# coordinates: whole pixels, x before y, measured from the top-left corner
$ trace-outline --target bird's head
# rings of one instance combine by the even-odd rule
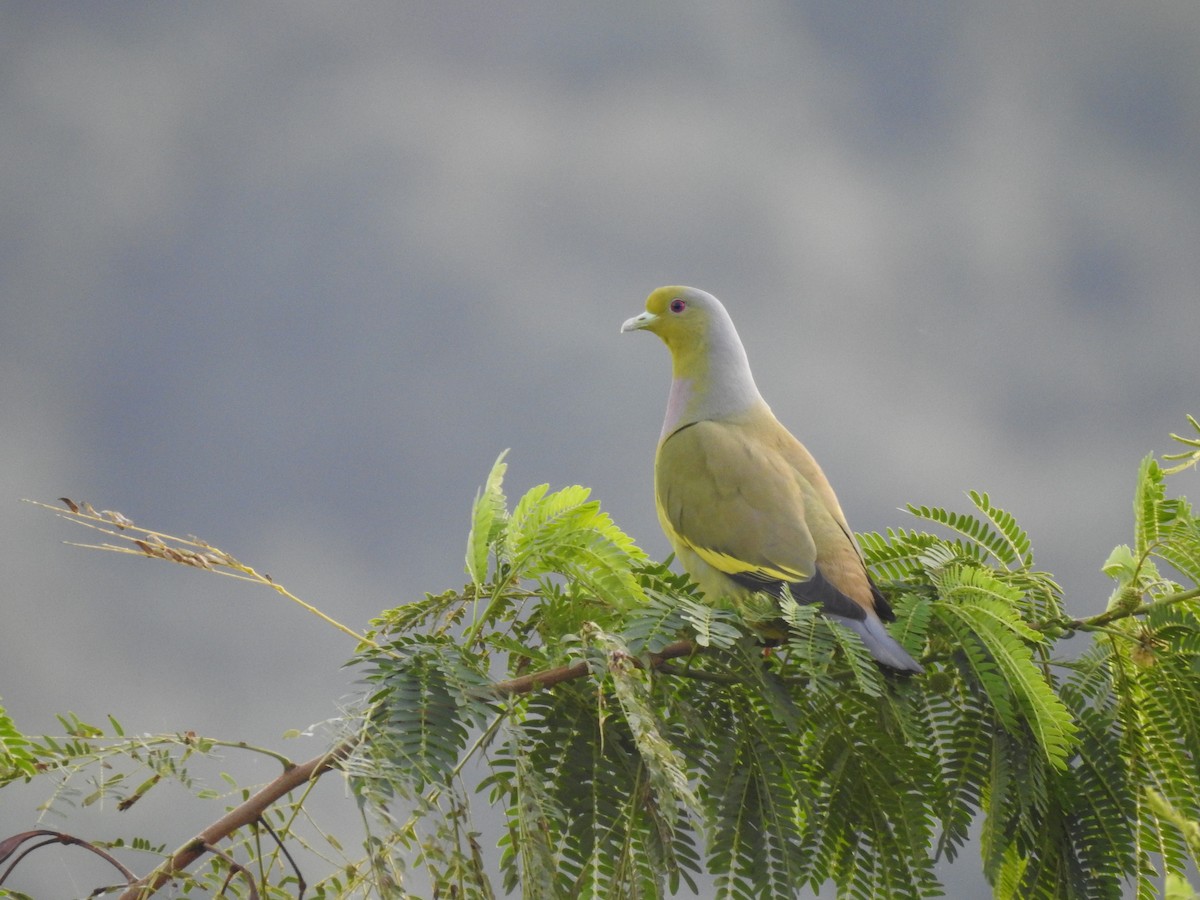
[[[653,291],[647,299],[644,312],[623,322],[621,332],[644,330],[657,334],[671,352],[673,381],[663,433],[669,434],[681,423],[731,415],[763,402],[752,377],[744,349],[731,319],[719,299],[704,291],[687,286],[665,286]]]
[[[729,320],[719,301],[711,295],[698,289],[684,286],[663,286],[654,291],[647,297],[645,312],[625,321],[621,329],[622,333],[638,330],[647,330],[657,335],[675,355],[690,349],[702,349],[707,343],[714,324]]]

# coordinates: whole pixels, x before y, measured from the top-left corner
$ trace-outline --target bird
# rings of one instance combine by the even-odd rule
[[[648,331],[661,338],[672,356],[672,377],[665,417],[655,455],[654,482],[658,519],[681,564],[711,603],[727,598],[735,603],[760,593],[781,599],[785,585],[796,602],[818,605],[823,613],[857,633],[876,661],[901,673],[920,673],[924,669],[886,629],[883,622],[896,620],[892,609],[871,578],[834,491],[814,457],[775,417],[755,383],[744,346],[726,309],[714,295],[690,286],[663,286],[648,295],[644,312],[625,321],[620,332]]]

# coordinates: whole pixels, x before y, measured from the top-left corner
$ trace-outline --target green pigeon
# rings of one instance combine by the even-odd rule
[[[821,468],[804,446],[778,421],[756,387],[742,342],[727,311],[717,298],[697,288],[666,285],[648,295],[645,312],[625,321],[620,331],[650,330],[666,344],[672,356],[673,378],[655,461],[655,494],[659,521],[679,560],[710,601],[743,599],[758,591],[780,598],[785,584],[798,602],[819,605],[823,613],[856,632],[877,661],[900,672],[922,672],[922,668],[888,632],[882,621],[894,621],[895,614],[870,577],[838,501]]]

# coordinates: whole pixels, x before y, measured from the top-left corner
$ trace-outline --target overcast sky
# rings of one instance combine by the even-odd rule
[[[654,557],[668,553],[652,504],[652,459],[669,381],[667,351],[650,335],[617,333],[660,283],[688,283],[716,293],[732,311],[766,400],[824,465],[856,530],[910,525],[903,503],[966,506],[965,489],[984,489],[1030,530],[1038,564],[1060,576],[1073,615],[1099,612],[1110,590],[1098,568],[1114,545],[1129,540],[1134,469],[1197,405],[1200,286],[1200,7],[1192,0],[992,2],[598,3],[29,3],[0,4],[0,532],[4,546],[0,697],[25,731],[53,730],[55,711],[119,718],[131,732],[193,730],[278,745],[282,731],[328,718],[351,688],[349,641],[273,595],[177,567],[63,547],[84,534],[17,500],[68,496],[122,512],[146,527],[206,537],[352,626],[405,599],[461,585],[470,502],[498,452],[510,447],[509,496],[542,482],[585,484]],[[5,835],[27,820],[11,808],[0,814]],[[1194,472],[1172,487],[1200,495]]]

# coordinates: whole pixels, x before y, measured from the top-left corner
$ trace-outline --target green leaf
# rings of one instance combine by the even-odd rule
[[[615,694],[649,777],[650,788],[655,792],[657,808],[663,813],[666,824],[673,830],[678,824],[679,814],[675,807],[680,804],[698,815],[701,806],[691,787],[684,762],[664,734],[666,730],[652,704],[646,670],[633,665],[633,658],[619,641],[599,634],[608,648],[610,676]]]
[[[631,612],[624,622],[621,635],[631,653],[640,656],[647,653],[655,653],[681,636],[685,630],[687,623],[678,604],[670,598],[654,592],[648,592],[648,598],[645,604]]]
[[[1044,636],[1028,627],[1018,616],[1012,606],[1015,592],[983,570],[970,568],[943,571],[937,581],[944,602],[935,606],[936,614],[955,634],[975,674],[1004,725],[1014,735],[1020,735],[1022,723],[1028,725],[1039,748],[1052,767],[1063,768],[1073,743],[1075,727],[1069,713],[1034,661],[1030,645],[1044,641]]]
[[[18,730],[12,720],[7,714],[3,706],[0,706],[0,785],[19,777],[30,778],[36,773],[36,759],[32,742]]]
[[[1182,500],[1177,502],[1177,516],[1174,522],[1164,528],[1162,532],[1162,540],[1155,550],[1156,555],[1170,565],[1183,576],[1195,583],[1200,581],[1200,520],[1191,515],[1190,507]]]
[[[734,612],[713,607],[697,601],[682,597],[677,599],[680,615],[693,629],[696,643],[702,647],[715,647],[726,649],[731,647],[744,637],[737,624],[738,618]]]
[[[1158,463],[1151,453],[1143,459],[1139,469],[1134,501],[1135,549],[1139,557],[1144,557],[1159,539],[1164,520],[1165,479]]]
[[[596,501],[589,501],[590,489],[575,485],[548,494],[547,485],[540,485],[527,492],[518,503],[510,519],[505,541],[506,555],[512,563],[512,577],[530,579],[552,573],[562,575],[593,592],[604,605],[620,610],[644,604],[647,599],[632,567],[645,559],[645,555],[628,536],[617,527]]]
[[[1194,895],[1186,881],[1200,855],[1200,522],[1185,497],[1166,497],[1163,470],[1149,457],[1139,471],[1132,538],[1111,553],[1102,568],[1117,584],[1119,605],[1097,615],[1095,597],[1077,598],[1069,615],[1051,575],[1034,570],[1029,536],[984,493],[971,491],[969,515],[912,505],[912,513],[952,533],[944,537],[904,528],[859,536],[864,558],[899,619],[890,629],[905,646],[921,650],[926,674],[904,678],[879,668],[856,637],[815,607],[759,594],[712,607],[686,577],[649,561],[583,486],[535,486],[508,513],[501,453],[473,507],[465,562],[474,586],[417,599],[382,613],[353,661],[365,679],[363,696],[337,731],[358,743],[340,762],[370,830],[311,891],[315,897],[432,895],[491,900],[497,895],[652,900],[688,895],[740,898],[923,898],[941,895],[935,861],[972,865],[960,851],[978,834],[984,875],[996,897],[1078,900],[1160,899]],[[70,714],[60,719],[67,736],[27,738],[0,708],[0,788],[18,778],[49,782],[55,812],[128,805],[169,778],[200,798],[215,797],[184,768],[195,755],[235,745],[192,735],[126,737],[114,719],[108,734]],[[247,857],[265,896],[295,895],[296,878],[255,828],[231,839],[230,856]],[[190,896],[242,890],[216,859],[179,877],[178,891]],[[490,814],[471,792],[476,784],[505,818],[499,839],[500,892],[491,887],[493,837],[478,830]],[[306,790],[263,813],[286,843],[300,818]],[[554,686],[498,697],[494,681],[549,672]],[[654,669],[653,654],[680,638],[693,638],[694,653]],[[166,853],[145,839],[117,837],[97,846]],[[221,774],[225,803],[246,802],[253,790]],[[1075,635],[1067,662],[1054,660],[1066,632]]]
[[[1194,466],[1200,465],[1200,438],[1191,438],[1171,433],[1170,437],[1188,449],[1178,453],[1162,455],[1164,460],[1183,460],[1185,461],[1165,470],[1166,475],[1176,474]],[[1200,421],[1195,417],[1189,414],[1187,418],[1194,431],[1200,436]]]
[[[948,511],[942,508],[907,504],[907,510],[916,517],[939,524],[962,535],[970,542],[996,559],[1003,567],[1010,568],[1027,564],[1024,557],[1028,552],[1028,540],[1009,514],[992,507],[986,494],[971,492],[970,497],[987,517],[987,522],[972,515]],[[998,531],[999,526],[1005,530]]]
[[[889,528],[883,536],[877,533],[859,533],[857,537],[866,562],[877,578],[887,581],[904,583],[925,580],[925,570],[922,560],[925,553],[932,547],[946,542],[932,534],[900,528]],[[960,545],[963,556],[971,552]]]
[[[921,649],[925,646],[930,625],[934,615],[933,604],[930,598],[916,594],[904,594],[892,598],[893,609],[898,619],[889,629],[893,635],[910,654],[919,657]]]
[[[1138,562],[1129,546],[1124,544],[1115,547],[1101,568],[1107,576],[1117,581],[1122,586],[1132,583],[1137,576],[1138,568]]]
[[[939,781],[944,790],[944,799],[935,807],[941,816],[941,835],[935,855],[953,860],[958,850],[970,838],[970,827],[975,814],[984,805],[984,790],[988,780],[996,718],[993,711],[987,707],[986,700],[961,680],[953,680],[944,693],[927,692],[924,699],[928,712],[928,718],[940,769]]]
[[[803,835],[797,801],[803,790],[804,768],[801,759],[793,755],[792,737],[759,701],[757,692],[738,690],[725,697],[722,702],[710,704],[711,728],[725,737],[713,743],[703,786],[709,817],[709,871],[715,874],[716,898],[792,897],[804,879],[805,856],[798,851]]]
[[[394,793],[408,794],[422,789],[429,784],[442,784],[453,771],[467,743],[471,728],[483,727],[492,710],[484,698],[491,683],[478,658],[450,637],[412,637],[397,639],[382,647],[369,649],[352,662],[365,668],[365,680],[374,687],[368,703],[373,738],[361,749],[374,762],[375,778],[364,778],[359,787],[381,808]]]
[[[992,505],[988,493],[971,490],[968,495],[977,508],[992,524],[998,533],[1007,543],[1011,551],[1010,559],[1026,568],[1031,567],[1033,563],[1030,540],[1026,532],[1018,526],[1014,517],[1006,511]]]
[[[504,450],[496,460],[481,491],[477,494],[472,511],[472,523],[468,538],[466,569],[477,589],[488,580],[488,559],[491,546],[503,526],[506,509],[506,499],[501,487],[507,466],[504,460],[508,452]]]
[[[1200,900],[1200,896],[1190,884],[1186,878],[1179,874],[1173,873],[1167,873],[1165,883],[1164,900]]]
[[[512,823],[515,827],[512,843],[520,860],[521,883],[523,896],[532,900],[555,900],[558,895],[555,885],[556,870],[555,848],[551,842],[551,822],[562,817],[551,808],[553,802],[542,785],[542,774],[534,770],[527,756],[522,754],[515,757],[516,778],[514,787],[518,801]]]

